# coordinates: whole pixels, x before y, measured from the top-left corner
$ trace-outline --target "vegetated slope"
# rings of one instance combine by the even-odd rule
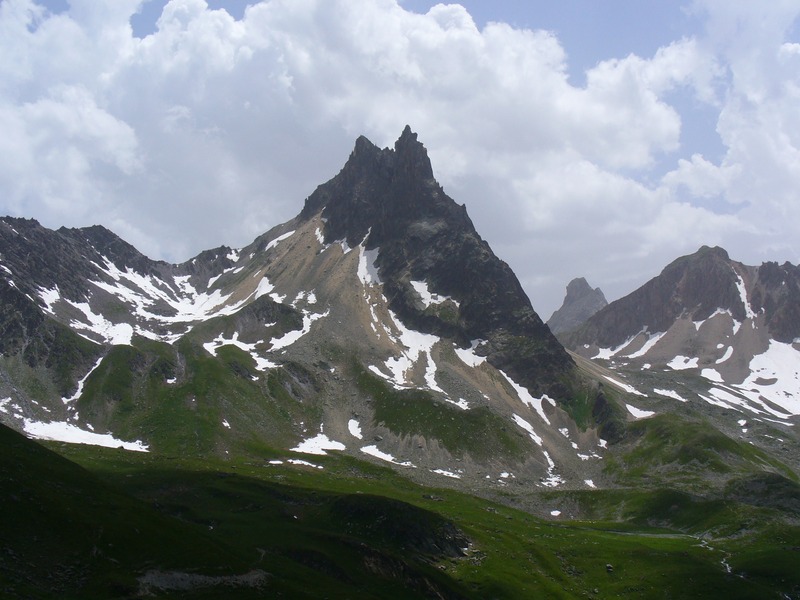
[[[408,127],[392,149],[379,149],[362,136],[341,172],[310,195],[298,217],[265,233],[243,249],[212,249],[179,266],[150,260],[103,227],[50,231],[34,221],[7,218],[0,221],[0,261],[3,281],[16,303],[5,321],[19,340],[0,359],[0,420],[33,436],[88,441],[162,453],[236,456],[264,440],[275,446],[314,453],[341,451],[391,464],[422,480],[501,490],[512,479],[533,487],[585,484],[601,467],[602,444],[621,435],[621,413],[591,378],[584,375],[534,311],[515,276],[478,235],[464,209],[446,196],[434,178],[426,151]],[[66,340],[53,351],[54,330]]]
[[[178,470],[147,458],[140,464],[130,462],[118,451],[108,450],[101,455],[117,483],[109,484],[109,474],[95,475],[5,427],[0,425],[0,505],[5,519],[0,538],[0,577],[4,598],[95,598],[144,597],[178,592],[182,598],[217,596],[252,598],[276,595],[291,597],[415,597],[468,598],[462,586],[430,565],[435,561],[462,556],[470,541],[451,522],[432,512],[386,497],[315,492],[210,470]],[[141,499],[127,495],[133,489]]]
[[[342,455],[316,457],[305,465],[295,465],[264,448],[264,459],[229,462],[174,460],[166,464],[146,454],[71,446],[64,450],[108,481],[157,508],[164,515],[198,527],[252,559],[254,567],[269,573],[266,589],[223,586],[216,580],[193,579],[195,589],[176,592],[183,597],[212,597],[224,590],[226,597],[244,598],[283,594],[290,597],[515,598],[533,595],[557,598],[602,597],[665,597],[706,598],[721,594],[734,598],[792,596],[800,582],[793,559],[800,536],[797,526],[771,522],[778,510],[704,498],[669,490],[582,490],[545,492],[543,499],[551,523],[520,511],[449,490],[420,487],[388,469]],[[151,566],[138,580],[142,592],[167,594],[176,576]],[[576,508],[593,514],[594,522],[573,522]],[[628,523],[606,522],[609,512],[618,512]],[[712,533],[725,528],[737,532],[729,539]],[[759,484],[754,481],[743,494],[750,494]]]
[[[230,574],[246,572],[246,562],[234,549],[225,547],[207,536],[201,530],[164,517],[147,505],[117,491],[83,469],[0,424],[0,510],[3,515],[3,527],[0,533],[0,579],[6,598],[50,597],[54,598],[123,596],[136,589],[135,574],[150,565],[158,565],[163,569],[225,567]],[[220,555],[227,556],[221,564]]]

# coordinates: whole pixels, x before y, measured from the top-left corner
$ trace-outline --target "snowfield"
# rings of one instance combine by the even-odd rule
[[[81,429],[75,425],[65,422],[52,422],[46,423],[25,419],[23,430],[32,437],[39,439],[116,448],[122,448],[126,450],[141,452],[149,452],[149,446],[140,441],[126,442],[115,438],[110,434],[100,434]]]

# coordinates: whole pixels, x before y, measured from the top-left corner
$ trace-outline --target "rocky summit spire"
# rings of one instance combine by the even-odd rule
[[[416,133],[412,132],[410,126],[406,125],[399,139],[395,142],[396,168],[396,172],[398,176],[420,181],[433,180],[433,171],[424,145],[418,141]]]
[[[300,217],[307,220],[321,211],[327,220],[325,231],[326,240],[344,239],[352,246],[359,244],[371,230],[371,246],[377,245],[383,239],[392,235],[416,219],[439,217],[472,228],[465,211],[446,196],[434,177],[427,151],[407,125],[393,148],[380,149],[363,136],[358,138],[347,162],[338,175],[326,183],[319,186],[307,200]]]

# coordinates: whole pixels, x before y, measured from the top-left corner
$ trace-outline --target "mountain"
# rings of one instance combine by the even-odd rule
[[[621,409],[575,363],[532,308],[514,273],[476,232],[464,206],[457,205],[436,182],[425,148],[407,126],[393,148],[380,149],[361,136],[341,172],[308,196],[299,215],[239,249],[224,247],[206,251],[181,265],[151,260],[104,227],[50,230],[30,219],[0,219],[0,278],[2,349],[0,360],[0,418],[10,426],[38,437],[82,440],[162,453],[232,456],[259,445],[317,453],[337,451],[388,463],[423,481],[461,480],[463,485],[496,490],[502,473],[541,488],[569,483],[582,487],[598,473],[603,443],[618,439],[624,426]]]
[[[583,324],[586,320],[608,304],[607,300],[600,288],[592,288],[584,278],[576,278],[569,282],[566,291],[566,295],[561,307],[555,311],[547,322],[548,327],[555,335],[570,331]]]
[[[754,267],[732,260],[722,248],[701,247],[696,253],[679,258],[667,266],[660,274],[629,295],[609,304],[576,330],[559,336],[573,352],[614,369],[616,382],[642,397],[639,408],[647,412],[680,411],[680,405],[697,408],[724,425],[727,431],[771,452],[790,455],[795,444],[793,430],[800,415],[800,267],[770,262]]]
[[[800,547],[800,447],[797,434],[797,268],[787,264],[746,267],[714,248],[677,260],[639,291],[602,309],[559,341],[536,314],[514,274],[479,235],[466,212],[437,184],[425,148],[407,127],[392,148],[379,148],[361,136],[340,172],[309,195],[297,217],[261,235],[244,248],[212,248],[179,265],[149,259],[103,226],[51,230],[30,219],[0,218],[0,422],[46,444],[46,449],[0,425],[0,505],[12,526],[0,531],[0,585],[14,597],[208,597],[223,588],[234,597],[280,596],[473,598],[558,597],[800,597],[795,549]],[[579,304],[588,283],[571,283],[566,304]]]

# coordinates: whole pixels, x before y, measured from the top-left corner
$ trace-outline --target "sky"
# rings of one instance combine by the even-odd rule
[[[299,212],[307,195],[338,172],[362,133],[380,147],[392,146],[406,124],[420,136],[446,194],[466,207],[479,233],[513,269],[544,320],[562,303],[568,281],[583,276],[613,301],[639,287],[675,258],[717,244],[746,265],[800,260],[800,0],[685,0],[466,1],[447,5],[423,0],[105,0],[0,0],[0,214],[34,218],[49,228],[105,225],[151,258],[179,263],[220,244],[238,248]]]

